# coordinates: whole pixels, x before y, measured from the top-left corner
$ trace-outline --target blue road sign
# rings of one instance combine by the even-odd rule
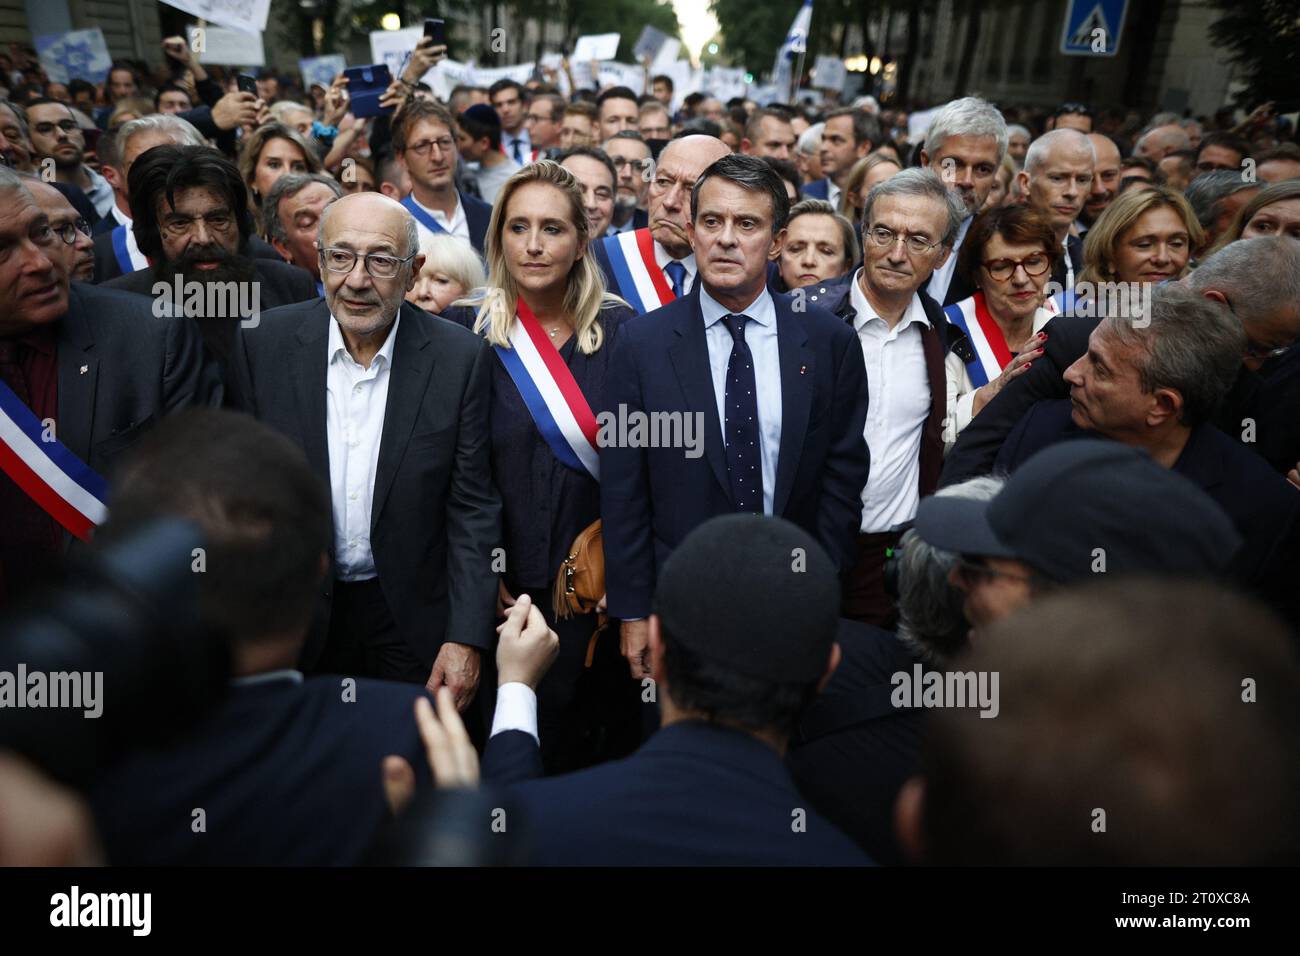
[[[1129,0],[1070,0],[1067,10],[1060,48],[1061,53],[1069,55],[1102,56],[1115,56],[1117,51]]]

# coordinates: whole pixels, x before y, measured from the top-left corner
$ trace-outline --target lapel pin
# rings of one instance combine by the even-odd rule
[[[79,371],[79,373],[84,375],[88,373],[88,365],[81,365]]]
[[[806,365],[801,365],[800,370],[799,370],[801,375],[806,373]]]

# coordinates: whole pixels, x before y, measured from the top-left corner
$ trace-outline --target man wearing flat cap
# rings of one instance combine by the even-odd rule
[[[836,639],[840,585],[832,562],[812,536],[785,520],[751,515],[729,515],[711,519],[689,534],[666,562],[659,577],[649,624],[649,660],[663,727],[631,757],[567,775],[523,782],[512,789],[527,835],[529,863],[547,865],[861,865],[871,862],[850,840],[809,806],[793,783],[781,759],[798,716],[829,677],[840,657]],[[520,694],[502,694],[484,761],[485,776],[502,783],[539,771],[534,696],[524,684],[511,684]],[[513,715],[504,715],[501,701],[513,697]]]

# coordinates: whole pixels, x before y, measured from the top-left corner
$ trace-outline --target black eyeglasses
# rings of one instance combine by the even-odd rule
[[[44,122],[33,125],[33,129],[38,133],[47,136],[52,134],[56,128],[64,132],[70,134],[79,130],[79,125],[75,120],[69,119],[57,123],[49,122]]]
[[[61,226],[52,226],[52,231],[68,245],[74,245],[79,234],[89,237],[92,229],[84,218],[79,218],[72,222],[66,223]]]
[[[999,577],[1027,583],[1031,580],[1028,576],[1016,574],[998,570],[977,559],[972,559],[964,555],[959,555],[955,563],[955,570],[965,584],[971,587],[977,586],[982,582],[994,580]]]
[[[1267,360],[1288,354],[1298,343],[1294,342],[1287,345],[1278,347],[1270,347],[1248,340],[1242,357],[1249,359]]]

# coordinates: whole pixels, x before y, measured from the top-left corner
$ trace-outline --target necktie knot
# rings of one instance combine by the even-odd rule
[[[729,314],[722,319],[736,343],[744,343],[745,339],[744,332],[745,325],[749,318],[746,314]]]

